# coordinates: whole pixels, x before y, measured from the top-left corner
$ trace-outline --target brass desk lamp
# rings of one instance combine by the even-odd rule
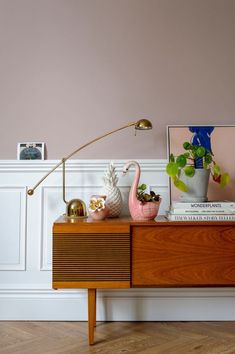
[[[37,182],[35,186],[27,191],[28,195],[31,196],[33,195],[36,188],[53,172],[61,165],[63,165],[63,200],[66,204],[66,216],[70,218],[86,218],[87,216],[86,206],[84,202],[80,199],[73,199],[68,202],[65,198],[65,162],[74,155],[86,147],[107,136],[124,129],[133,126],[138,130],[147,130],[152,129],[152,125],[150,121],[146,119],[141,119],[141,120],[134,122],[129,123],[126,125],[96,138],[75,150],[67,156],[61,159],[61,161],[54,167],[42,178]]]

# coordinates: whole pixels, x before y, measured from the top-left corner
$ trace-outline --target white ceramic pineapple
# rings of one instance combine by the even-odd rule
[[[104,186],[106,198],[106,204],[109,209],[109,217],[117,217],[120,215],[122,207],[122,196],[120,191],[118,187],[117,186],[118,178],[113,163],[110,163],[106,172],[105,173],[103,178],[105,186]]]

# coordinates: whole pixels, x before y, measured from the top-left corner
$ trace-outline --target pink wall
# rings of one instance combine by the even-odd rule
[[[16,142],[33,141],[44,141],[47,145],[49,159],[57,159],[67,154],[76,147],[105,132],[121,126],[127,122],[144,117],[149,117],[154,125],[153,131],[139,134],[135,138],[131,130],[126,130],[102,141],[80,153],[76,158],[166,158],[166,124],[235,124],[235,118],[235,48],[234,44],[235,24],[235,0],[0,0],[0,118],[1,122],[0,139],[0,159],[16,159]]]

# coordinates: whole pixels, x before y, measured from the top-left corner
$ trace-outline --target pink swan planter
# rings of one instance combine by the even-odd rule
[[[135,166],[135,174],[134,178],[129,195],[129,209],[131,216],[133,220],[138,220],[142,221],[153,220],[157,215],[159,210],[160,202],[161,204],[161,199],[157,202],[143,202],[137,199],[137,192],[140,176],[140,168],[139,164],[135,161],[128,161],[123,168],[123,175],[127,175],[126,174],[131,166]]]

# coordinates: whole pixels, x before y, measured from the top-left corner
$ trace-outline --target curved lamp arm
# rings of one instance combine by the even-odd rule
[[[42,178],[30,189],[27,192],[28,195],[33,195],[36,188],[53,172],[61,165],[63,164],[70,158],[78,152],[97,141],[100,140],[105,137],[124,129],[135,125],[135,129],[142,130],[147,130],[152,129],[152,125],[150,121],[146,119],[145,119],[140,120],[135,122],[131,122],[126,125],[122,127],[107,133],[94,139],[80,147],[75,150],[67,156],[61,159],[58,164],[54,167]]]

